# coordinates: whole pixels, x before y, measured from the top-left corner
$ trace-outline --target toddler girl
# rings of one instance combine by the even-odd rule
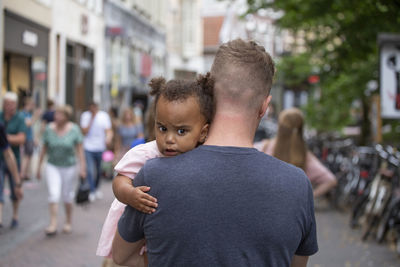
[[[132,180],[147,160],[157,157],[166,156],[175,156],[193,149],[205,141],[213,114],[214,107],[213,102],[213,83],[208,72],[206,76],[200,75],[196,81],[172,80],[166,83],[164,78],[156,78],[151,80],[150,85],[151,89],[150,94],[155,96],[155,134],[156,140],[133,148],[126,153],[116,166],[115,169],[118,173],[113,182],[113,191],[116,197],[110,208],[103,227],[96,254],[100,256],[110,256],[112,244],[118,221],[124,210],[125,205],[130,205],[140,211],[150,214],[154,212],[157,207],[157,200],[145,192],[151,191],[149,187],[142,186],[136,188],[132,186]]]

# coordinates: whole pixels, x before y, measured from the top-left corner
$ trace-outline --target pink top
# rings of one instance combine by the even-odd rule
[[[307,151],[305,167],[305,172],[312,184],[316,185],[327,182],[327,181],[336,180],[336,179],[332,172],[325,167],[310,151]],[[272,156],[275,144],[275,140],[273,138],[272,140],[268,140],[268,144],[266,141],[262,141],[254,143],[254,147],[258,150]]]
[[[147,160],[158,157],[162,156],[157,147],[156,141],[152,141],[145,144],[139,145],[129,150],[122,158],[115,167],[115,171],[132,179],[133,179],[139,171],[143,166]],[[117,229],[117,225],[118,221],[122,214],[124,210],[126,205],[120,202],[115,198],[110,208],[104,223],[98,244],[96,255],[100,256],[111,257],[111,252],[112,242]]]
[[[131,149],[123,156],[114,169],[115,171],[132,179],[134,179],[135,176],[143,166],[147,160],[158,157],[161,157],[162,155],[158,149],[156,141],[152,141],[147,143],[139,145]]]

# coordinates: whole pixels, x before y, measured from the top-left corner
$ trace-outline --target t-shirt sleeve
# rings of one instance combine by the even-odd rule
[[[90,113],[86,112],[85,112],[81,115],[80,122],[80,126],[83,128],[87,128],[89,126],[90,118],[91,117]]]
[[[314,254],[318,251],[318,246],[317,237],[316,224],[314,210],[314,202],[313,197],[312,188],[310,183],[308,183],[307,194],[307,206],[306,210],[307,214],[306,213],[305,231],[302,238],[300,245],[297,249],[295,254],[301,256],[310,256]]]
[[[143,166],[148,159],[154,158],[159,156],[159,152],[156,148],[154,141],[148,143],[136,146],[128,151],[117,164],[114,169],[115,171],[132,179],[134,179],[135,176]]]
[[[26,133],[27,131],[27,127],[25,123],[25,118],[23,114],[21,113],[19,113],[18,120],[19,120],[18,125],[17,133]]]
[[[142,213],[131,207],[128,204],[118,222],[118,231],[120,235],[125,241],[130,242],[135,242],[140,240],[144,238],[144,220],[147,214]],[[145,171],[141,170],[136,177],[135,182],[134,181],[135,186],[139,186],[144,185],[144,172]]]
[[[332,172],[329,171],[314,155],[310,152],[307,153],[306,161],[306,165],[305,172],[312,184],[319,184],[336,179]]]
[[[7,139],[5,130],[4,125],[0,124],[0,150],[2,150],[6,149],[9,145]]]
[[[76,144],[82,143],[83,140],[83,136],[81,131],[79,127],[77,126],[79,125],[74,125],[75,130],[76,134],[75,143]]]

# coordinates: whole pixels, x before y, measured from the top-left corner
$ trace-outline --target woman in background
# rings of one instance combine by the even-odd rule
[[[63,228],[63,232],[70,233],[72,229],[72,209],[75,193],[77,177],[77,157],[79,160],[79,165],[80,169],[79,174],[82,178],[86,178],[86,169],[84,153],[82,145],[83,136],[79,127],[74,123],[70,121],[72,114],[72,109],[68,105],[56,108],[54,116],[54,121],[48,124],[43,135],[43,146],[40,156],[37,174],[37,179],[41,178],[40,172],[45,153],[48,157],[48,161],[45,170],[45,174],[49,195],[48,202],[49,200],[50,221],[49,225],[44,232],[49,236],[57,233],[57,222],[58,204],[61,197],[65,205],[66,221]]]
[[[294,165],[304,170],[313,185],[314,191],[313,190],[314,197],[319,197],[325,194],[335,187],[337,183],[335,176],[309,151],[303,138],[304,119],[301,111],[296,108],[291,108],[285,110],[280,113],[278,121],[278,129],[277,136],[272,139],[266,139],[260,142],[255,143],[254,147],[265,153],[273,156],[281,160]]]
[[[128,107],[123,110],[119,126],[117,127],[116,138],[116,149],[117,161],[131,148],[132,144],[135,139],[144,137],[143,130],[143,125],[138,121],[131,108]]]

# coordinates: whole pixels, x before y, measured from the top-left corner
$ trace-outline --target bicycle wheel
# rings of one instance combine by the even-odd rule
[[[375,216],[373,216],[371,220],[368,220],[368,219],[365,221],[364,228],[362,235],[362,241],[366,241],[367,240],[369,235],[371,232],[371,231],[375,225],[377,221],[377,217]]]
[[[385,238],[388,228],[388,222],[390,218],[392,213],[392,209],[388,209],[384,214],[381,221],[380,221],[378,226],[376,235],[376,239],[378,243],[382,243]]]
[[[367,205],[368,201],[368,195],[370,194],[366,194],[364,195],[359,197],[354,206],[351,214],[350,223],[351,228],[354,228],[358,226],[359,224],[358,222],[360,217],[365,214],[365,206]]]

